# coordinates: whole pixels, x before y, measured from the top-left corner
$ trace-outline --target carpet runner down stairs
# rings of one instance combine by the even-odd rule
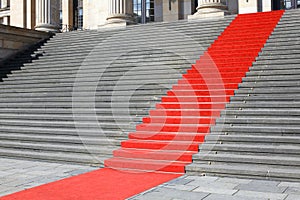
[[[57,199],[124,199],[179,176],[185,172],[185,166],[192,162],[192,156],[198,152],[199,144],[203,143],[205,137],[210,131],[210,127],[215,124],[216,119],[220,117],[220,113],[233,95],[238,86],[256,58],[283,14],[283,11],[238,15],[218,38],[177,83],[162,99],[161,103],[157,104],[155,109],[150,111],[149,117],[144,117],[142,124],[136,126],[136,131],[129,134],[129,139],[121,143],[121,148],[114,151],[114,157],[105,161],[106,168],[27,190],[1,198],[1,200],[22,199],[42,199],[46,200]]]
[[[122,142],[120,149],[114,151],[114,158],[105,161],[105,166],[116,169],[132,169],[149,171],[157,171],[185,173],[185,166],[192,162],[192,155],[198,152],[198,147],[204,140],[205,136],[209,133],[211,125],[215,124],[216,118],[220,117],[220,112],[225,108],[225,104],[230,101],[230,97],[234,95],[234,90],[238,88],[238,84],[242,82],[242,79],[249,70],[264,45],[277,24],[284,11],[238,15],[218,38],[183,77],[162,99],[162,103],[158,104],[155,110],[150,110],[150,116],[143,119],[143,124],[137,125],[136,132],[129,133],[129,140]]]

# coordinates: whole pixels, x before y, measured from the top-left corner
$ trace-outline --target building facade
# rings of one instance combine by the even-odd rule
[[[66,31],[80,29],[96,29],[107,26],[120,26],[141,23],[172,21],[183,19],[193,19],[209,17],[217,17],[232,14],[249,13],[282,9],[290,9],[300,7],[300,0],[1,0],[0,7],[0,24],[8,25],[31,29],[46,31],[56,31],[59,29]]]

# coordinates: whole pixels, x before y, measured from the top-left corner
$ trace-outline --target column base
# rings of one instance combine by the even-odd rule
[[[224,16],[229,14],[229,12],[227,10],[227,6],[221,4],[215,3],[210,3],[208,4],[201,5],[197,8],[197,12],[195,14],[191,15],[188,16],[188,20],[199,19],[207,18],[211,18],[224,17]]]
[[[35,30],[39,31],[50,32],[59,32],[59,27],[51,24],[39,24],[35,26]]]
[[[128,25],[132,25],[136,24],[136,22],[133,16],[128,14],[115,14],[117,15],[108,16],[106,24],[99,26],[99,28],[103,28],[101,27],[107,28],[111,28],[126,27]]]

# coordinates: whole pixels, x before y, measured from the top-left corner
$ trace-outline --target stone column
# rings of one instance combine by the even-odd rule
[[[63,31],[68,31],[74,28],[74,17],[73,0],[62,0],[62,25]]]
[[[107,18],[107,25],[116,26],[124,26],[132,24],[135,24],[135,20],[133,14],[133,1],[131,0],[109,0],[109,15]]]
[[[9,0],[1,0],[1,8],[5,8],[9,7]]]
[[[9,0],[1,0],[1,6],[0,8],[4,9],[6,11],[2,11],[8,14],[6,15],[9,15],[9,8],[7,7],[11,6],[9,4]],[[3,19],[3,25],[8,25],[10,24],[9,20],[9,16],[4,16]]]
[[[59,16],[59,0],[36,0],[36,25],[35,29],[40,31],[53,32],[58,32],[60,23]]]
[[[197,12],[193,15],[191,15],[187,18],[190,19],[206,18],[217,17],[223,17],[227,11],[228,9],[226,5],[226,0],[198,0],[198,5]]]

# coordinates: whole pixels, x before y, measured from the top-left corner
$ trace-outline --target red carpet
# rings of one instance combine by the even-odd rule
[[[15,199],[30,200],[56,200],[66,199],[70,200],[123,199],[131,196],[179,176],[175,174],[150,173],[160,171],[168,172],[185,173],[185,165],[192,163],[192,155],[198,152],[198,145],[204,141],[205,135],[209,133],[210,128],[223,110],[245,75],[278,22],[284,11],[238,15],[218,38],[183,77],[162,99],[162,103],[158,104],[155,110],[150,111],[150,116],[143,119],[143,124],[138,125],[135,132],[129,134],[129,140],[121,142],[121,149],[114,151],[114,157],[105,161],[106,168],[125,169],[149,171],[149,173],[127,173],[110,169],[104,169],[38,187],[2,198],[0,200],[11,200]]]
[[[181,176],[176,174],[148,173],[137,173],[121,171],[109,169],[101,169],[96,171],[91,172],[81,175],[65,179],[31,189],[23,191],[4,197],[0,198],[2,200],[122,200],[149,189],[160,184]]]

